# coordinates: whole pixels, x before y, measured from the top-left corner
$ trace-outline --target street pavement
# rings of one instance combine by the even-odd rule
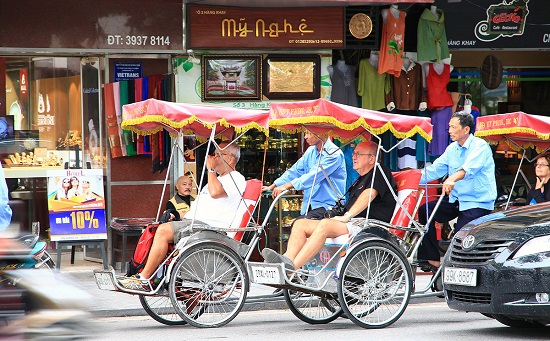
[[[94,279],[93,272],[94,269],[103,269],[103,265],[100,263],[83,259],[82,255],[77,252],[74,264],[70,264],[69,254],[63,254],[60,270],[61,274],[72,280],[74,285],[89,293],[92,297],[88,310],[96,316],[101,317],[113,317],[134,316],[147,315],[140,303],[138,296],[118,292],[99,289]],[[244,306],[242,311],[283,309],[287,309],[283,294],[273,295],[274,288],[267,286],[252,283]],[[430,277],[420,273],[416,280],[416,288],[425,287],[429,281]],[[416,300],[414,298],[411,303]]]

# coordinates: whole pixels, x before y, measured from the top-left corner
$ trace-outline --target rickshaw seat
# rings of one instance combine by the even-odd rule
[[[406,209],[406,212],[397,204],[392,217],[391,225],[401,227],[408,227],[411,225],[411,221],[406,213],[407,211],[413,218],[415,215],[421,202],[423,190],[418,188],[421,177],[421,173],[420,170],[413,169],[397,172],[391,172],[397,184],[397,195],[404,208]],[[402,239],[407,231],[391,228],[390,228],[390,231]],[[341,244],[338,238],[327,238],[325,245],[334,244]]]
[[[403,207],[397,204],[391,221],[392,225],[400,227],[409,227],[411,224],[411,220],[407,214],[414,218],[421,202],[423,190],[419,189],[419,185],[421,177],[421,171],[416,169],[412,169],[393,173],[392,173],[397,184],[397,196]],[[389,230],[402,239],[406,232],[405,230],[393,229],[393,228]]]
[[[245,190],[243,194],[242,200],[244,200],[245,205],[241,205],[236,215],[236,220],[242,217],[238,226],[234,226],[243,228],[247,226],[251,218],[251,214],[254,210],[260,197],[262,185],[262,181],[257,179],[246,180],[246,185]],[[229,237],[234,234],[233,238],[236,240],[241,241],[244,235],[244,231],[242,232],[236,232],[228,233]]]

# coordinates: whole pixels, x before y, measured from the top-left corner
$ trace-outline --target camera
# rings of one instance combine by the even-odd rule
[[[342,216],[346,212],[345,205],[344,203],[343,205],[344,198],[339,198],[341,199],[338,199],[335,206],[325,212],[325,218],[331,218],[337,216]]]
[[[216,154],[216,148],[212,147],[209,150],[208,155],[211,156],[215,156]]]

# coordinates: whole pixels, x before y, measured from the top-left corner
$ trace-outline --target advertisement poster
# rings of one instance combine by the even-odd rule
[[[107,239],[103,177],[103,169],[67,169],[65,170],[48,171],[48,203],[50,227],[50,236],[52,241],[87,240]]]

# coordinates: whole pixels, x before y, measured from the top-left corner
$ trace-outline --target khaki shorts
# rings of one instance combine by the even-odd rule
[[[214,229],[202,221],[195,220],[193,225],[191,226],[192,219],[184,219],[180,221],[174,221],[170,222],[171,226],[173,230],[174,238],[174,244],[176,244],[184,237],[190,236],[195,231],[195,228],[210,229]]]
[[[350,234],[354,235],[361,231],[363,229],[365,220],[367,220],[364,218],[352,218],[346,225]]]

